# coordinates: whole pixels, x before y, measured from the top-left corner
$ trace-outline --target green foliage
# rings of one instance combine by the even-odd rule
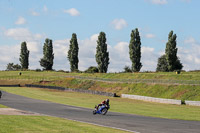
[[[168,64],[166,58],[165,54],[164,56],[163,54],[159,59],[158,57],[158,61],[156,71],[159,72],[168,72],[169,71],[168,68]]]
[[[177,46],[176,42],[176,38],[177,38],[176,34],[173,34],[173,31],[171,31],[168,36],[168,42],[166,43],[166,47],[165,52],[166,58],[168,65],[168,70],[171,71],[180,70],[184,67],[183,66],[177,56],[178,47],[177,49],[176,44]]]
[[[178,71],[182,70],[183,66],[182,63],[181,63],[179,58],[178,57],[175,63],[175,70],[180,70]]]
[[[124,68],[124,72],[127,73],[131,73],[132,71],[130,67],[129,66],[125,66]]]
[[[139,32],[137,28],[134,30],[132,30],[130,43],[129,44],[129,51],[130,59],[132,62],[132,71],[135,72],[139,72],[142,66],[141,61],[140,63],[141,57],[141,42]]]
[[[21,65],[22,69],[28,69],[29,63],[29,49],[28,51],[26,42],[22,42],[21,45],[21,51],[19,60]]]
[[[41,69],[37,69],[34,71],[38,72],[41,72]]]
[[[52,70],[54,56],[53,51],[53,47],[52,40],[51,40],[47,38],[45,41],[43,48],[43,57],[40,61],[40,65],[45,69],[43,70]]]
[[[70,63],[70,68],[72,72],[79,70],[78,69],[78,61],[79,63],[78,55],[79,47],[78,46],[77,37],[75,33],[74,34],[73,32],[72,37],[70,41],[69,49],[68,54],[68,59]]]
[[[6,70],[10,71],[14,71],[21,70],[22,69],[20,65],[19,64],[9,63],[8,62]]]
[[[98,73],[99,72],[98,68],[94,66],[90,66],[86,71],[85,69],[85,73]]]
[[[98,37],[96,51],[96,56],[95,54],[97,65],[98,63],[98,68],[100,73],[106,73],[108,69],[109,61],[109,52],[107,52],[106,36],[107,35],[103,32],[100,32],[99,36]]]

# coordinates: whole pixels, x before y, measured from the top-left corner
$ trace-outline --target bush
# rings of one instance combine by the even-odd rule
[[[8,62],[6,70],[9,71],[14,71],[21,70],[22,69],[20,65],[19,64],[9,63]]]
[[[131,73],[132,71],[130,67],[129,66],[125,66],[124,68],[124,72],[127,73]]]
[[[37,69],[34,71],[38,72],[41,72],[41,69]]]
[[[158,58],[157,69],[156,67],[156,72],[168,72],[169,70],[168,71],[168,66],[166,58],[166,55],[162,55],[162,56]]]
[[[90,66],[86,71],[85,69],[85,73],[98,73],[99,72],[98,68],[94,66]]]
[[[56,72],[66,72],[63,70],[59,70]]]

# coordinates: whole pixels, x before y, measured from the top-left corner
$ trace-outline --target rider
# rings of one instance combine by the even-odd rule
[[[107,99],[103,101],[99,104],[98,103],[97,109],[98,111],[99,106],[105,106],[109,108],[109,99]]]

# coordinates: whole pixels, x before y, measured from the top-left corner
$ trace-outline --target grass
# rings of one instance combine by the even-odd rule
[[[20,85],[29,84],[37,84],[55,86],[61,86],[61,87],[86,89],[117,93],[119,95],[124,93],[127,94],[131,94],[147,96],[163,98],[175,99],[186,100],[192,100],[196,101],[200,100],[200,85],[181,85],[145,83],[113,83],[96,81],[88,80],[86,78],[91,78],[95,79],[98,78],[102,78],[110,80],[117,79],[117,80],[124,79],[128,80],[129,79],[136,79],[167,80],[173,80],[177,82],[187,83],[195,81],[200,83],[200,72],[183,72],[178,75],[174,72],[147,73],[96,73],[92,74],[86,73],[69,73],[50,71],[37,72],[33,71],[23,71],[21,76],[18,75],[20,71],[0,71],[0,84],[22,84]],[[68,76],[78,76],[85,77],[86,79],[79,79],[71,78]],[[40,82],[44,80],[46,82]]]
[[[1,104],[0,103],[0,108],[7,108],[7,106],[5,106]]]
[[[109,98],[110,99],[111,109],[110,111],[117,112],[147,116],[157,117],[164,118],[174,119],[191,120],[195,120],[200,121],[200,107],[181,105],[171,105],[154,103],[128,99],[116,98]],[[93,108],[95,104],[99,103],[104,99],[108,98],[108,97],[89,94],[70,92],[57,91],[53,90],[34,88],[25,88],[21,87],[15,88],[8,88],[0,87],[0,89],[8,92],[32,98],[50,101],[53,102],[64,104],[76,106],[88,108]]]
[[[200,86],[196,85],[171,85],[157,84],[137,83],[113,83],[94,81],[88,80],[84,80],[69,78],[67,78],[63,80],[58,80],[47,82],[35,83],[38,84],[42,85],[59,86],[69,88],[74,88],[74,89],[78,88],[85,89],[101,91],[108,92],[113,92],[118,94],[116,95],[125,94],[130,94],[146,96],[162,98],[174,99],[185,100],[190,100],[199,101],[200,99]]]
[[[22,71],[22,75],[20,77],[19,74],[20,71],[0,71],[0,79],[24,79],[39,80],[43,79],[56,80],[61,79],[67,76],[77,76],[95,78],[116,79],[153,79],[158,80],[156,79],[173,80],[200,80],[200,72],[180,72],[182,73],[177,75],[175,72],[166,72],[148,73],[92,73],[94,74],[88,73],[69,73],[50,71],[44,71],[40,72],[32,71]]]
[[[78,122],[73,121],[60,118],[44,116],[12,116],[0,115],[0,126],[1,124],[0,132],[3,133],[37,133],[83,133],[103,133],[101,132],[111,133],[116,132],[121,133],[125,133],[125,131],[118,130],[110,128],[96,126],[84,123]]]

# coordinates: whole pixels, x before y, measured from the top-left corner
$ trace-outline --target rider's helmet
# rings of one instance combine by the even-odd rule
[[[106,99],[106,103],[109,103],[109,99]]]

